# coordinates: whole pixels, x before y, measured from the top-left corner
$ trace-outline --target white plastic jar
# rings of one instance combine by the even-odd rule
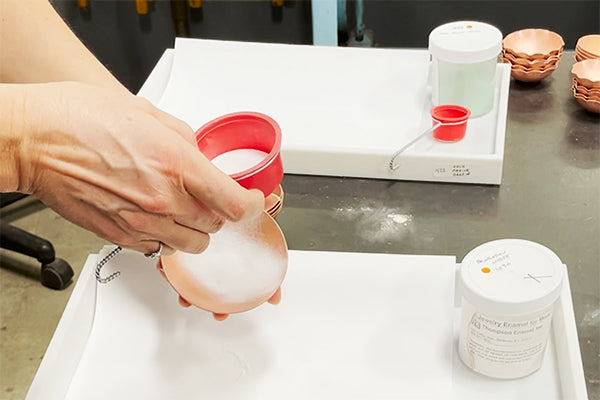
[[[480,245],[467,254],[461,263],[459,283],[462,305],[458,350],[461,360],[471,369],[486,376],[502,379],[520,378],[533,373],[541,367],[550,332],[553,309],[561,291],[564,271],[563,264],[556,254],[540,244],[520,239],[501,239]]]
[[[431,68],[432,102],[434,106],[442,104],[456,104],[470,109],[472,117],[482,116],[493,109],[495,89],[494,83],[497,64],[499,55],[502,49],[502,33],[495,27],[485,23],[473,21],[458,21],[439,26],[432,31],[429,36],[429,51],[431,55]]]

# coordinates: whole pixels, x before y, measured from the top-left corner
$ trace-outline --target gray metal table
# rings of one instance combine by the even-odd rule
[[[600,117],[582,109],[571,95],[571,67],[574,62],[574,52],[565,52],[558,69],[548,78],[537,84],[527,84],[511,81],[504,161],[503,179],[500,186],[352,179],[325,177],[286,175],[282,184],[285,194],[283,210],[277,219],[285,233],[290,249],[453,255],[460,261],[467,252],[481,243],[498,238],[522,238],[538,242],[554,250],[568,267],[580,344],[589,398],[600,399]]]

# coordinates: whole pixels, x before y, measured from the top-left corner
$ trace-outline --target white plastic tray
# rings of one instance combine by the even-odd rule
[[[167,49],[139,92],[159,107],[179,117],[196,129],[209,120],[225,113],[248,110],[262,112],[271,116],[281,125],[283,134],[282,157],[285,173],[407,180],[501,184],[510,73],[509,65],[498,64],[496,78],[496,96],[493,110],[485,116],[469,119],[466,137],[457,143],[443,143],[426,136],[398,157],[399,168],[392,172],[388,167],[392,154],[431,124],[429,113],[431,107],[428,83],[428,55],[427,50],[342,48],[187,39],[177,39],[174,49]]]
[[[198,348],[175,347],[169,342],[167,355],[159,342],[147,348],[142,347],[144,361],[164,365],[160,360],[181,357],[181,362],[164,366],[160,370],[173,373],[166,379],[174,386],[161,388],[165,398],[190,398],[176,396],[180,388],[197,385],[200,398],[249,398],[274,399],[286,389],[281,382],[298,381],[293,375],[310,373],[310,354],[331,346],[335,349],[350,345],[348,354],[379,354],[370,361],[385,359],[411,343],[411,335],[418,331],[428,335],[426,331],[394,324],[395,302],[381,302],[381,307],[366,317],[353,308],[322,318],[326,309],[344,310],[343,304],[361,304],[351,297],[379,296],[383,299],[403,299],[402,293],[394,293],[392,281],[410,283],[413,275],[404,273],[414,267],[449,273],[431,284],[434,290],[443,290],[443,279],[454,280],[453,257],[311,252],[290,251],[290,272],[286,278],[283,303],[276,307],[266,305],[248,313],[230,317],[230,324],[213,322],[206,313],[191,309],[182,321],[167,313],[152,314],[163,307],[177,307],[173,295],[165,284],[158,291],[153,263],[139,255],[122,253],[105,266],[105,274],[117,268],[125,273],[129,267],[138,276],[129,281],[131,296],[116,299],[109,312],[132,318],[149,318],[155,326],[140,325],[138,330],[123,336],[119,326],[102,326],[104,335],[110,335],[113,327],[116,337],[103,337],[104,352],[88,352],[86,360],[82,356],[99,340],[91,338],[106,321],[106,316],[96,316],[96,290],[106,290],[106,286],[97,287],[94,272],[97,255],[89,256],[25,400],[64,400],[70,391],[89,388],[111,389],[111,399],[137,399],[145,388],[131,383],[146,380],[148,386],[165,376],[138,376],[147,367],[141,363],[137,369],[131,357],[154,331],[174,332],[168,337],[172,342],[190,335],[202,335],[217,352],[198,353]],[[445,388],[441,381],[429,382],[427,370],[436,371],[436,365],[425,365],[424,380],[426,385],[442,385],[444,396],[410,398],[473,400],[483,398],[494,400],[538,399],[553,400],[583,400],[587,398],[567,275],[554,315],[552,334],[541,369],[529,377],[505,381],[486,378],[471,372],[462,364],[455,353],[451,364],[451,389]],[[312,380],[301,379],[303,389],[326,388],[309,397],[315,399],[332,399],[341,390],[332,384],[346,381],[346,353],[333,350],[327,357],[318,351],[314,355],[314,367],[326,375],[312,374]],[[368,399],[388,399],[399,398],[392,392],[383,390],[404,379],[403,374],[394,374],[395,370],[417,365],[402,365],[403,357],[397,357],[397,363],[382,366],[377,363],[360,365],[370,376],[386,378],[380,382],[364,382],[370,389]],[[255,350],[260,357],[247,360],[243,390],[239,388],[239,363],[232,359],[223,359],[223,349],[240,338],[250,338],[242,347]],[[354,279],[349,279],[322,268],[332,264],[340,267],[347,265]],[[291,353],[303,361],[303,365],[278,364],[281,353]],[[378,341],[367,341],[372,327],[365,328],[364,323],[378,327],[391,326],[390,330],[376,330]],[[286,340],[267,340],[277,334],[291,335],[292,343],[285,348],[279,347]],[[454,342],[459,321],[460,307],[457,301],[454,305]],[[385,272],[386,279],[378,280],[367,274],[374,269]],[[298,324],[287,323],[283,332],[277,321],[281,317],[291,321],[298,317]],[[81,368],[99,371],[81,382]],[[205,383],[201,377],[209,371],[218,381]],[[144,310],[148,315],[130,315],[130,309]],[[122,370],[121,361],[128,367],[124,373],[115,375],[111,369]],[[345,333],[335,338],[330,337],[340,329]],[[310,338],[295,332],[310,332]],[[133,341],[119,343],[124,336]],[[280,379],[269,379],[278,371]],[[377,269],[386,257],[385,268]],[[272,364],[278,366],[275,371],[267,367]],[[313,324],[308,327],[300,325],[308,321]],[[319,343],[320,338],[329,338],[327,342]],[[98,365],[90,356],[96,354]],[[357,280],[364,273],[365,280]],[[424,307],[431,312],[431,304]]]

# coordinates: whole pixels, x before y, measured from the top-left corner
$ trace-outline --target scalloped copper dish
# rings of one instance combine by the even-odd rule
[[[513,57],[521,60],[525,60],[531,62],[543,62],[547,59],[551,57],[561,57],[563,53],[563,48],[557,51],[553,51],[547,54],[537,54],[532,56],[521,53],[516,53],[507,48],[503,48],[503,54],[507,54]]]
[[[558,65],[556,64],[548,64],[546,65],[533,68],[534,67],[530,68],[520,65],[516,64],[512,64],[511,67],[512,70],[518,70],[526,72],[545,72],[545,71],[557,69]]]
[[[583,94],[583,95],[591,97],[597,99],[595,100],[600,100],[600,88],[588,88],[585,86],[579,83],[579,81],[575,78],[573,78],[572,88],[575,94],[576,93]]]
[[[577,62],[573,65],[571,71],[574,76],[578,81],[579,83],[588,88],[600,88],[600,59],[588,59]]]
[[[600,113],[600,101],[594,100],[588,100],[584,99],[579,96],[575,96],[575,97],[577,101],[585,110],[596,113]]]
[[[525,71],[518,69],[511,69],[511,74],[515,79],[519,81],[532,83],[533,82],[537,82],[549,76],[555,69],[551,69],[544,71]]]
[[[550,65],[558,65],[560,60],[560,56],[550,56],[546,58],[540,59],[531,60],[514,56],[513,53],[503,52],[503,57],[513,65],[519,65],[528,68],[543,68]]]
[[[507,35],[503,40],[503,47],[519,57],[528,58],[544,58],[551,55],[556,55],[562,52],[565,44],[563,38],[557,33],[544,29],[531,28],[513,32]]]

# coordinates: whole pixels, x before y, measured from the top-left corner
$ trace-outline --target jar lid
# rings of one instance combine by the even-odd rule
[[[502,49],[502,34],[499,29],[491,25],[485,23],[474,21],[457,21],[436,27],[429,35],[429,51],[435,57],[441,60],[456,63],[473,63],[485,61],[496,58],[500,53]]]
[[[553,304],[560,294],[564,271],[563,264],[557,255],[549,249],[537,243],[525,240],[515,239],[501,239],[482,244],[471,251],[465,256],[461,264],[460,273],[460,288],[463,296],[477,308],[495,315],[512,316],[524,315],[537,312]]]

